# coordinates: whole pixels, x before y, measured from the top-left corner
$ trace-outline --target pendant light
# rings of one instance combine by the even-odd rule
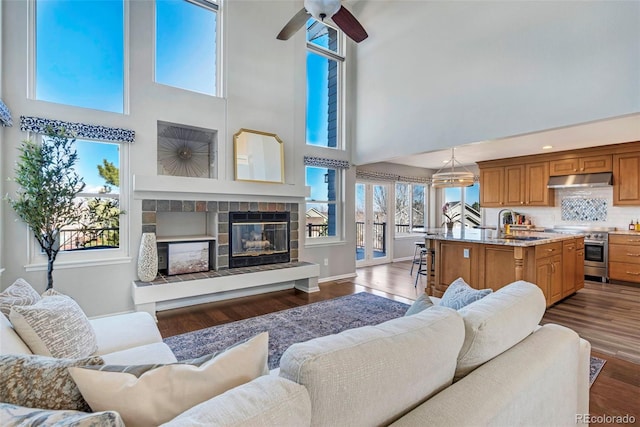
[[[468,187],[475,184],[475,175],[455,159],[454,148],[451,148],[451,159],[431,177],[431,185],[435,188]],[[457,164],[462,170],[455,170]]]

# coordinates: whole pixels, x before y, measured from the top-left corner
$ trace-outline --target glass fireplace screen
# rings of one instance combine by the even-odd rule
[[[267,255],[288,252],[288,243],[289,239],[287,222],[257,222],[255,223],[237,223],[233,224],[231,248],[231,253],[233,257],[240,256],[250,256]]]

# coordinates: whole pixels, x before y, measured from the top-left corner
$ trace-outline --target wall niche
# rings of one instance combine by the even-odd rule
[[[157,175],[179,176],[217,179],[216,155],[217,151],[217,130],[208,129],[166,122],[157,121]]]

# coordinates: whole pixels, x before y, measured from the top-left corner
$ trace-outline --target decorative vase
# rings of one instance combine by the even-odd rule
[[[154,280],[158,272],[158,257],[155,233],[146,232],[142,234],[138,257],[137,271],[139,279],[144,282],[149,282]]]
[[[454,226],[454,222],[446,222],[446,227],[448,231],[452,231]]]

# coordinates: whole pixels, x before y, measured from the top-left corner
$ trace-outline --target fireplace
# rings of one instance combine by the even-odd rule
[[[229,268],[235,268],[280,263],[286,263],[290,261],[290,212],[229,212]]]

